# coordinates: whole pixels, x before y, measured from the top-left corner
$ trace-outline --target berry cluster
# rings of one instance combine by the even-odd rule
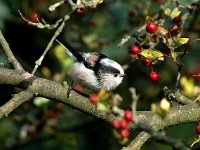
[[[129,50],[129,52],[131,55],[135,55],[140,56],[137,58],[141,59],[143,65],[147,67],[152,65],[152,62],[150,58],[142,56],[142,49],[140,49],[140,47],[136,45],[132,45]],[[148,22],[146,25],[146,29],[147,33],[152,34],[156,33],[157,29],[157,24],[153,22]],[[152,81],[157,81],[159,79],[159,75],[156,72],[152,71],[149,74],[149,79]]]
[[[129,137],[130,135],[130,131],[128,129],[128,123],[132,121],[133,119],[132,115],[132,111],[128,110],[126,110],[124,111],[124,115],[123,119],[116,119],[111,121],[111,124],[113,128],[117,129],[117,130],[119,133],[122,139],[125,139]]]

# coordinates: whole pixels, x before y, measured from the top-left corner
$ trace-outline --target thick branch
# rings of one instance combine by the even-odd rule
[[[9,45],[5,39],[1,31],[0,32],[0,43],[2,47],[5,52],[6,55],[9,61],[10,62],[11,62],[14,68],[19,70],[23,70],[22,66],[21,65],[17,60],[13,54],[9,46]]]
[[[42,96],[47,98],[56,100],[61,101],[77,109],[96,117],[105,120],[107,123],[110,119],[106,113],[98,112],[96,112],[95,107],[94,105],[89,102],[86,98],[80,95],[73,91],[71,93],[69,98],[67,98],[67,88],[69,87],[65,87],[61,84],[57,82],[41,78],[34,76],[32,76],[28,73],[21,73],[20,71],[2,68],[0,68],[0,84],[7,84],[17,86],[23,89],[25,89],[30,88],[28,89],[39,96]],[[162,119],[157,115],[152,112],[146,111],[138,111],[138,117],[140,121],[145,123],[154,129],[162,129],[166,127],[173,126],[179,124],[191,122],[195,122],[200,121],[200,110],[198,105],[192,105],[187,105],[181,106],[178,108],[173,108],[169,111],[167,116],[166,116],[165,120]],[[130,128],[135,128],[135,126],[131,124]]]
[[[28,90],[24,90],[26,91],[23,91],[13,96],[12,99],[11,99],[6,103],[2,106],[0,108],[0,119],[4,116],[8,116],[8,114],[9,114],[19,106],[23,103],[31,99],[34,95],[33,93]]]
[[[181,94],[180,91],[181,90],[176,89],[172,90],[167,87],[164,87],[163,90],[163,92],[165,96],[166,97],[170,100],[174,100],[181,104],[186,104],[184,105],[189,104],[197,104],[195,102]]]
[[[60,101],[72,107],[90,115],[105,121],[105,122],[110,123],[110,119],[115,117],[103,112],[98,112],[95,110],[95,106],[89,102],[86,98],[80,95],[73,91],[72,90],[71,94],[69,98],[67,98],[67,88],[69,87],[64,87],[64,86],[57,82],[44,79],[34,76],[32,76],[28,73],[21,73],[20,71],[7,69],[3,68],[0,68],[0,84],[6,84],[13,85],[19,87],[23,89],[27,89],[28,88],[31,92],[43,97]],[[139,111],[137,112],[138,116],[138,120],[143,123],[146,124],[155,130],[159,130],[164,129],[168,127],[173,126],[180,124],[200,121],[200,108],[198,104],[194,105],[195,104],[187,104],[189,105],[184,105],[179,107],[174,108],[172,107],[169,111],[165,119],[164,120],[162,119],[157,115],[152,112],[148,111]],[[129,129],[132,130],[136,128],[134,124],[130,124]],[[147,136],[143,141],[147,140],[148,138]]]

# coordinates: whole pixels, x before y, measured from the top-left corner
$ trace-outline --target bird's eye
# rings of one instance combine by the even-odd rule
[[[116,73],[115,72],[114,77],[117,77],[119,75]]]

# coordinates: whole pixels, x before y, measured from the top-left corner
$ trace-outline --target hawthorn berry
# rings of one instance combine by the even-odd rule
[[[93,93],[94,94],[91,94],[89,95],[89,99],[91,103],[96,103],[98,99],[98,95]]]
[[[163,1],[161,0],[153,0],[157,3],[161,3]]]
[[[128,138],[130,135],[130,133],[128,129],[126,128],[125,128],[121,130],[120,133],[121,137],[124,138]]]
[[[77,10],[76,8],[76,13],[79,14],[83,14],[84,13],[84,9],[82,8],[78,8]]]
[[[130,53],[133,54],[138,54],[140,49],[138,48],[140,47],[134,45],[130,47]]]
[[[81,85],[78,84],[74,86],[73,89],[80,92],[83,92],[83,89]]]
[[[51,119],[56,119],[57,115],[55,112],[50,112],[52,113],[48,114],[47,118],[50,120]]]
[[[181,22],[181,18],[179,16],[174,18],[173,18],[172,22],[175,23],[180,23]]]
[[[37,22],[39,21],[40,17],[40,15],[38,13],[32,12],[28,17],[29,20],[36,23]]]
[[[120,127],[120,120],[118,119],[114,119],[116,120],[112,120],[111,123],[112,127],[117,129],[118,128]]]
[[[145,66],[150,66],[151,64],[151,60],[148,58],[146,58],[142,60],[142,64]]]
[[[152,71],[151,73],[150,71],[149,77],[151,81],[157,81],[159,78],[159,76],[156,72]]]
[[[152,34],[156,32],[157,29],[157,25],[153,22],[149,22],[148,24],[147,22],[146,29],[147,32]]]
[[[196,134],[200,134],[200,125],[196,125],[196,129],[195,127]]]
[[[134,17],[136,14],[134,10],[130,10],[128,13],[129,17]]]
[[[128,122],[132,121],[133,120],[132,111],[129,110],[125,110],[124,113],[124,119]]]
[[[128,126],[128,122],[125,120],[121,120],[120,123],[120,127],[123,128],[127,128]]]

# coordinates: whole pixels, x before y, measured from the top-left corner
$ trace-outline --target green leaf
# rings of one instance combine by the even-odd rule
[[[189,39],[190,38],[183,38],[177,37],[175,38],[171,39],[173,38],[168,39],[169,45],[170,48],[174,49],[179,47],[184,44],[188,43]]]
[[[37,106],[39,107],[43,105],[48,103],[49,101],[49,99],[41,97],[36,97],[35,99],[34,97],[33,103]]]
[[[96,39],[97,41],[98,35],[96,33],[93,33],[89,34],[82,36],[82,40],[85,42],[83,43],[86,43],[90,48],[91,46],[95,41]]]
[[[176,58],[180,56],[185,52],[174,52],[172,53],[172,57],[174,60],[178,59]]]
[[[185,44],[188,43],[189,39],[190,38],[180,38],[180,42],[181,44]]]
[[[105,112],[109,111],[109,105],[107,103],[99,102],[98,102],[96,106],[97,111],[101,111]]]
[[[164,14],[168,16],[170,16],[171,12],[172,11],[168,8],[164,10]]]
[[[174,18],[179,16],[181,12],[182,11],[178,11],[180,10],[176,7],[171,13],[170,17],[173,19]]]
[[[139,54],[145,57],[146,58],[148,58],[152,60],[159,60],[163,61],[164,60],[164,56],[163,53],[157,50],[151,50],[147,49],[145,50],[141,50],[143,51]]]

